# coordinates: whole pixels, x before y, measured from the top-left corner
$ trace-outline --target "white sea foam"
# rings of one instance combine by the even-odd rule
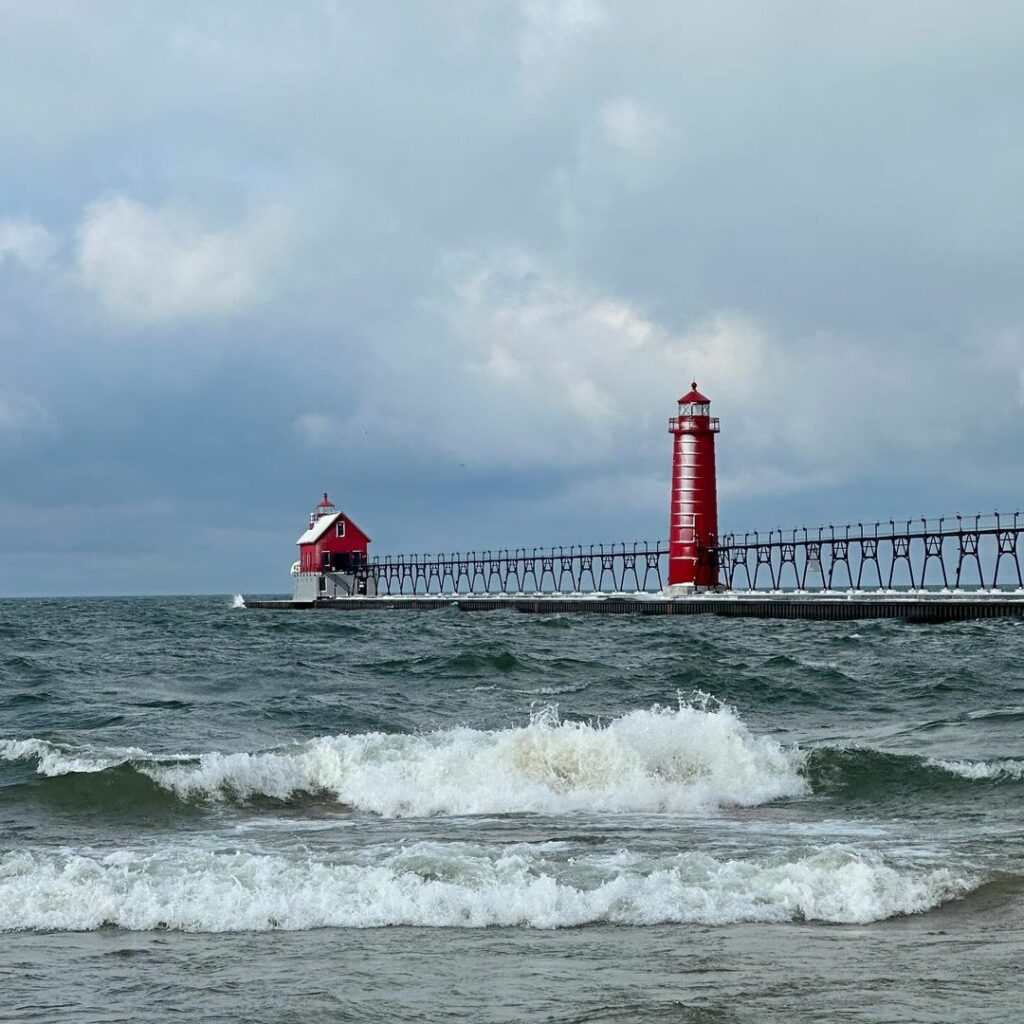
[[[1024,780],[1024,761],[1011,759],[996,760],[991,762],[929,758],[925,763],[927,765],[970,780]]]
[[[527,726],[489,731],[460,728],[416,735],[370,733],[324,737],[288,748],[259,753],[206,753],[191,765],[139,767],[160,784],[186,797],[212,798],[266,796],[283,799],[302,792],[328,794],[341,803],[387,816],[526,812],[551,813],[592,810],[619,812],[695,811],[725,805],[754,805],[810,792],[800,769],[804,755],[769,738],[752,734],[731,708],[681,706],[631,712],[604,725],[561,721],[552,707],[534,716]]]
[[[130,749],[106,754],[87,748],[76,748],[69,745],[58,744],[35,738],[19,740],[0,740],[0,762],[36,761],[36,772],[42,775],[54,776],[72,773],[89,773],[98,772],[125,762],[131,755]],[[136,752],[145,755],[144,751]]]
[[[96,773],[130,762],[154,763],[158,760],[194,760],[189,755],[178,755],[159,759],[153,754],[140,748],[99,747],[81,746],[54,742],[33,738],[0,740],[0,762],[35,762],[38,775],[55,776],[77,773]]]
[[[878,855],[835,845],[796,859],[720,860],[695,852],[649,860],[630,853],[573,858],[558,854],[557,844],[487,848],[465,844],[420,843],[396,849],[370,851],[358,859],[330,861],[246,852],[215,852],[176,847],[152,852],[120,851],[104,855],[67,851],[21,851],[0,857],[0,930],[92,930],[109,924],[131,930],[246,931],[401,925],[444,927],[521,926],[556,929],[600,922],[619,924],[778,922],[794,920],[863,923],[927,911],[976,887],[981,879],[947,868],[893,867]]]
[[[584,691],[589,688],[590,683],[584,683],[572,684],[566,683],[566,684],[523,689],[517,692],[530,696],[537,697],[546,697],[566,695]]]
[[[232,600],[231,607],[234,609],[242,609],[246,608],[245,600],[243,594],[235,594]]]

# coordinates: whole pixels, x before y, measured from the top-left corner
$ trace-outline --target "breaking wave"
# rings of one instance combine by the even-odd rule
[[[97,773],[136,760],[147,761],[156,760],[155,756],[140,748],[98,748],[59,743],[34,738],[19,740],[0,740],[0,762],[35,762],[37,773],[50,777],[76,773]]]
[[[113,807],[119,792],[125,803],[165,803],[162,793],[189,805],[222,801],[299,804],[322,800],[387,817],[526,813],[552,814],[591,811],[616,813],[701,812],[729,806],[751,806],[816,794],[842,799],[889,799],[905,793],[938,795],[981,784],[1010,785],[1024,781],[1024,760],[948,760],[885,752],[865,747],[823,747],[803,750],[751,732],[733,708],[704,699],[696,703],[634,711],[604,723],[563,721],[553,706],[534,714],[527,725],[494,730],[458,728],[420,734],[371,732],[328,736],[259,752],[183,754],[161,757],[137,748],[92,748],[33,739],[0,741],[0,761],[34,763],[37,774],[48,777],[49,795],[58,800],[76,799],[89,806]]]
[[[947,760],[930,758],[925,761],[925,765],[968,780],[1019,781],[1024,779],[1024,760],[1002,759],[990,762],[961,760]]]
[[[970,760],[949,760],[910,754],[897,754],[866,747],[819,747],[807,752],[803,772],[814,792],[845,798],[881,797],[888,798],[909,794],[917,796],[943,796],[954,790],[967,788],[979,782],[999,784],[1024,781],[1024,761],[1014,760],[974,761]]]
[[[551,706],[534,715],[526,726],[497,730],[454,729],[416,735],[373,733],[322,737],[293,747],[258,753],[203,753],[195,763],[154,766],[139,765],[139,769],[183,798],[242,799],[265,797],[286,800],[302,794],[328,795],[341,804],[389,817],[510,813],[558,813],[592,810],[619,812],[699,811],[725,805],[750,806],[807,793],[807,783],[799,771],[802,756],[767,737],[753,735],[730,707],[707,704],[630,712],[605,724],[562,721]]]
[[[927,911],[974,890],[983,880],[965,871],[892,865],[877,854],[835,845],[788,859],[719,860],[696,851],[649,859],[627,852],[569,858],[560,843],[489,848],[467,844],[418,843],[398,848],[372,850],[346,860],[173,848],[149,852],[119,851],[111,853],[21,851],[0,857],[0,930],[94,930],[109,925],[131,930],[169,929],[198,932],[289,930],[394,926],[459,927],[515,926],[560,928],[599,923],[636,926],[675,923],[787,922],[797,920],[860,924]]]

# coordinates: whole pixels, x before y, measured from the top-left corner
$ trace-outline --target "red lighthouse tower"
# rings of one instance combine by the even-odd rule
[[[718,533],[715,455],[715,436],[719,431],[719,419],[710,417],[710,400],[697,390],[697,384],[693,381],[690,391],[679,399],[677,416],[669,420],[669,431],[674,437],[669,542],[669,585],[698,589],[713,587],[718,585],[718,568],[708,553],[716,546]]]

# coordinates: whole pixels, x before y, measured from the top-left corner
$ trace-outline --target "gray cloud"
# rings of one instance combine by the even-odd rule
[[[1016,45],[1024,18],[1017,4],[902,3],[858,6],[582,1],[371,6],[345,2],[225,3],[157,8],[2,5],[0,135],[0,455],[8,486],[0,526],[0,590],[268,589],[285,585],[295,527],[324,486],[368,527],[379,550],[661,534],[664,528],[669,448],[664,422],[693,375],[711,395],[724,424],[720,447],[723,525],[742,528],[815,518],[955,511],[1016,501],[1024,398],[1023,77]],[[66,516],[66,553],[25,548],[39,516]],[[248,527],[227,530],[244,505]]]
[[[26,270],[41,270],[49,262],[57,247],[57,243],[52,234],[43,225],[26,218],[11,218],[0,221],[0,265],[9,260],[17,260]]]
[[[219,230],[206,227],[188,211],[171,207],[151,208],[121,195],[89,204],[79,225],[77,263],[83,283],[114,316],[142,325],[231,314],[266,298],[269,265],[282,260],[287,232],[287,217],[281,209],[265,210],[238,225]]]

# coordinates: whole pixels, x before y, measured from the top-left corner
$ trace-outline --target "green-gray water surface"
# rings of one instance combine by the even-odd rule
[[[1019,1021],[1017,973],[1024,953],[1024,621],[1009,620],[922,627],[895,622],[829,623],[454,612],[276,613],[234,609],[229,598],[0,601],[0,1021],[630,1021],[753,1022],[784,1014],[799,1021]]]

